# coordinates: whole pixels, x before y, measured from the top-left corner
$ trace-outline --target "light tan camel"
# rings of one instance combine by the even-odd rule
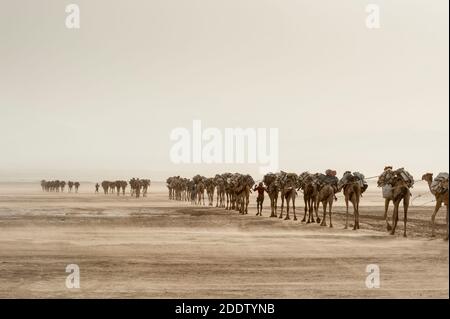
[[[353,230],[359,229],[359,205],[360,199],[362,192],[361,186],[357,177],[352,175],[347,178],[347,183],[343,186],[343,191],[345,200],[346,208],[346,216],[345,229],[349,228],[348,227],[349,202],[349,201],[353,204],[354,217],[354,221]]]
[[[251,176],[247,174],[248,175],[241,175],[238,180],[238,183],[240,187],[241,188],[239,193],[237,194],[239,206],[239,213],[242,214],[248,214],[248,205],[249,205],[251,189],[254,184],[254,180]]]
[[[398,220],[399,208],[400,202],[403,201],[404,215],[404,232],[403,236],[406,237],[407,214],[410,201],[411,193],[409,188],[404,180],[400,176],[396,176],[392,183],[393,191],[392,200],[394,205],[394,209],[392,219],[392,228],[388,221],[387,214],[386,219],[387,231],[391,230],[390,234],[394,235]]]
[[[282,193],[284,196],[285,201],[286,199],[286,217],[283,219],[288,220],[290,219],[289,212],[289,204],[292,200],[292,206],[294,217],[294,221],[298,220],[297,219],[295,209],[295,199],[297,194],[296,189],[294,186],[291,185],[284,188]]]
[[[446,232],[446,236],[443,240],[448,240],[449,227],[448,206],[449,195],[448,188],[448,184],[447,187],[447,191],[446,191],[442,193],[437,193],[431,189],[431,185],[433,180],[433,174],[431,173],[427,173],[422,176],[422,180],[426,181],[428,183],[431,193],[435,196],[436,204],[431,218],[432,224],[432,235],[430,236],[434,237],[435,235],[435,218],[437,213],[442,205],[443,204],[445,205],[447,210],[446,213],[446,224],[447,228]]]
[[[314,182],[311,174],[307,172],[301,174],[300,181],[298,189],[302,189],[303,193],[305,207],[304,208],[304,217],[301,222],[311,223],[315,223],[314,216],[314,211],[316,215],[316,220],[318,224],[321,221],[317,211],[315,208],[315,204],[318,193],[317,185]],[[306,222],[306,216],[308,212],[308,219]]]
[[[322,221],[320,225],[323,226],[327,226],[326,219],[327,205],[329,209],[329,215],[330,223],[329,227],[333,227],[332,222],[332,207],[335,196],[335,191],[332,185],[324,185],[319,191],[317,197],[316,196],[315,210],[318,211],[321,202],[323,206],[323,217]]]

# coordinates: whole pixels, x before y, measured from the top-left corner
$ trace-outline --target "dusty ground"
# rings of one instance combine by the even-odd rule
[[[81,194],[54,194],[41,192],[38,185],[7,184],[0,186],[0,298],[23,297],[39,298],[46,297],[201,298],[358,298],[449,297],[448,242],[443,241],[445,215],[443,207],[438,215],[438,235],[436,239],[429,238],[432,206],[418,204],[410,209],[408,225],[408,238],[402,238],[403,222],[399,223],[398,234],[390,236],[385,231],[379,190],[374,189],[361,200],[361,231],[343,230],[343,209],[341,196],[334,210],[333,229],[292,221],[269,218],[268,203],[266,198],[264,217],[256,217],[253,197],[249,215],[243,216],[223,209],[200,207],[168,200],[164,185],[153,185],[149,197],[140,199],[92,194],[90,186],[81,187]],[[81,271],[81,289],[67,289],[65,267],[72,263],[78,264]],[[368,290],[365,285],[367,264],[378,264],[381,272],[381,288]],[[303,204],[301,196],[297,201],[297,213],[302,214]],[[424,196],[419,203],[426,203],[430,197]]]

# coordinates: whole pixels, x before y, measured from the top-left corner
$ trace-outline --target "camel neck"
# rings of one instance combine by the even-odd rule
[[[426,181],[428,185],[431,192],[433,192],[431,188],[432,181],[430,180],[432,179],[427,179]]]

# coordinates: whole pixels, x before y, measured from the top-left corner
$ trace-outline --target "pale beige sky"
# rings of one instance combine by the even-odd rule
[[[142,171],[157,178],[180,172],[187,175],[197,171],[206,175],[225,170],[257,172],[258,165],[233,166],[175,165],[169,161],[170,131],[176,127],[192,127],[192,119],[200,119],[206,127],[280,127],[280,168],[300,172],[306,170],[321,171],[327,168],[358,170],[370,175],[379,173],[385,164],[404,166],[417,175],[425,171],[448,171],[449,152],[448,91],[448,0],[400,0],[391,1],[331,0],[174,0],[120,1],[0,0],[0,161],[0,177],[31,174],[42,175],[68,171],[83,178],[103,172],[126,174]],[[65,26],[65,6],[70,3],[78,3],[81,11],[81,29],[69,31]],[[381,29],[367,29],[365,6],[369,3],[380,4]]]

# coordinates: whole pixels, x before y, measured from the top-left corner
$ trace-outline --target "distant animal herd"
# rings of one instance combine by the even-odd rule
[[[64,192],[66,186],[66,182],[64,181],[55,180],[51,181],[41,180],[41,186],[43,191],[50,192]],[[68,181],[67,184],[68,188],[68,192],[72,192],[73,188],[75,189],[75,193],[76,191],[77,193],[80,186],[79,182]]]
[[[329,221],[329,227],[333,227],[332,220],[332,212],[333,202],[337,199],[336,194],[342,191],[346,205],[345,228],[348,228],[349,202],[353,207],[353,230],[360,229],[359,212],[360,199],[369,186],[366,179],[377,178],[377,186],[382,188],[382,194],[385,202],[384,217],[387,230],[393,235],[396,229],[399,218],[399,205],[403,203],[404,220],[403,234],[406,238],[407,214],[411,199],[411,189],[416,181],[411,174],[403,168],[394,170],[391,166],[386,166],[383,172],[378,176],[366,178],[362,173],[346,171],[340,179],[336,175],[336,170],[327,170],[325,174],[304,172],[300,174],[283,172],[265,174],[261,182],[256,183],[251,175],[236,173],[223,173],[208,178],[197,174],[191,179],[178,176],[167,177],[166,183],[169,193],[169,199],[189,202],[193,205],[205,205],[205,192],[209,206],[214,206],[214,195],[216,195],[216,201],[215,206],[231,210],[235,210],[242,214],[247,214],[251,191],[257,191],[257,216],[262,216],[262,206],[264,199],[264,193],[267,193],[270,201],[270,217],[283,218],[287,221],[293,213],[293,219],[297,220],[295,201],[299,190],[303,193],[304,205],[304,214],[301,221],[307,223],[318,223],[322,226],[327,226],[327,216]],[[130,195],[134,197],[146,197],[151,183],[150,179],[131,178],[128,182],[124,180],[104,181],[95,184],[95,193],[99,193],[100,185],[104,194],[126,195],[126,187],[130,185]],[[427,182],[430,190],[435,198],[435,206],[432,215],[432,236],[435,236],[435,216],[442,205],[446,205],[446,214],[447,230],[445,239],[448,240],[448,173],[440,173],[433,179],[433,173],[427,173],[422,176],[422,180]],[[53,180],[53,181],[41,180],[42,191],[51,192],[63,192],[68,185],[68,191],[77,193],[80,186],[79,182]],[[388,219],[388,208],[392,200],[394,207],[391,224]],[[323,208],[322,218],[318,215],[321,203]],[[278,210],[278,202],[281,198],[281,206]]]

